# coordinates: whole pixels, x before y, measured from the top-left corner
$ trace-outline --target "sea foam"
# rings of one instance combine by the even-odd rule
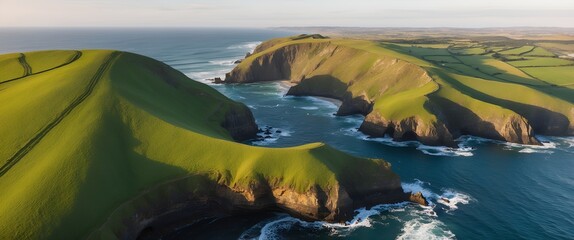
[[[469,204],[472,200],[471,197],[463,193],[450,189],[443,190],[440,194],[435,193],[429,189],[430,184],[416,179],[411,183],[403,183],[402,185],[405,191],[409,191],[422,192],[431,202],[430,206],[422,206],[406,202],[394,204],[383,204],[375,206],[369,209],[363,208],[355,210],[355,216],[351,220],[344,223],[329,223],[321,221],[308,222],[283,214],[279,214],[275,217],[261,222],[255,225],[243,233],[239,239],[283,239],[284,234],[296,228],[301,228],[313,231],[320,231],[327,232],[330,237],[345,237],[353,233],[356,229],[365,228],[372,228],[376,224],[385,224],[389,221],[402,224],[401,232],[396,239],[455,239],[455,236],[439,218],[435,210],[436,206],[435,201],[447,207],[447,212],[457,210],[459,205]]]
[[[250,53],[253,52],[253,51],[258,45],[262,43],[261,41],[257,41],[253,42],[247,42],[235,45],[233,45],[226,48],[229,49],[244,49],[249,50]]]

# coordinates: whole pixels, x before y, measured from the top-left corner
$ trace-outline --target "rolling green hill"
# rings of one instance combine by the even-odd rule
[[[367,115],[359,130],[373,136],[391,135],[395,140],[418,140],[426,144],[455,146],[454,139],[465,134],[524,144],[540,144],[534,134],[553,135],[574,135],[574,81],[571,60],[559,59],[541,47],[528,46],[511,48],[490,46],[486,43],[457,40],[451,42],[427,44],[402,42],[391,42],[310,37],[302,35],[296,37],[273,39],[263,43],[231,72],[227,74],[225,82],[234,83],[276,80],[289,80],[296,84],[287,94],[324,96],[343,100],[338,115],[359,114]]]
[[[232,101],[208,86],[191,80],[181,73],[158,61],[131,53],[102,50],[48,51],[0,55],[0,191],[0,239],[95,239],[134,238],[143,230],[150,231],[162,216],[175,212],[192,214],[202,209],[207,214],[228,210],[280,208],[292,214],[312,219],[336,220],[348,217],[354,208],[370,200],[389,202],[405,200],[398,176],[391,171],[389,164],[381,160],[355,158],[319,143],[280,149],[262,148],[236,143],[231,140],[248,138],[257,129],[250,111],[242,104]]]

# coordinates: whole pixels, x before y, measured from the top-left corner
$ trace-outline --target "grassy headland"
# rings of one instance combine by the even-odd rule
[[[76,239],[89,237],[95,239],[132,238],[164,214],[185,209],[193,211],[193,203],[212,203],[229,208],[253,209],[278,208],[307,218],[334,220],[341,218],[371,194],[376,193],[389,201],[401,200],[396,194],[402,192],[398,176],[391,171],[388,163],[378,160],[353,157],[320,143],[277,149],[250,146],[234,142],[232,138],[244,139],[255,125],[251,113],[243,104],[232,101],[208,86],[191,80],[181,73],[158,61],[131,53],[103,50],[49,51],[0,55],[0,137],[0,239]]]
[[[521,41],[511,43],[498,41],[493,42],[462,39],[436,41],[412,40],[379,41],[316,37],[318,35],[302,35],[297,37],[274,39],[263,43],[227,76],[226,82],[246,82],[288,79],[298,84],[290,89],[289,94],[325,96],[340,99],[344,102],[337,113],[341,115],[360,113],[367,116],[360,130],[374,136],[388,134],[398,140],[417,140],[434,145],[454,145],[453,140],[460,135],[467,134],[505,141],[528,144],[540,144],[533,134],[558,135],[574,135],[574,95],[573,60],[561,58],[539,46],[526,45]]]

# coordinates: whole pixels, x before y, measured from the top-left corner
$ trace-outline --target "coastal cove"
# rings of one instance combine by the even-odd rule
[[[189,226],[173,233],[171,239],[184,239],[192,236],[196,239],[220,238],[224,239],[281,238],[321,238],[336,237],[352,239],[376,238],[385,239],[406,239],[419,237],[443,239],[453,238],[468,239],[479,236],[485,239],[514,239],[519,238],[546,239],[566,239],[574,236],[573,222],[574,210],[574,178],[574,138],[536,136],[543,141],[543,146],[530,146],[498,142],[475,137],[463,136],[457,139],[458,148],[428,146],[415,142],[396,142],[388,138],[370,138],[357,130],[364,119],[363,115],[335,116],[338,106],[332,101],[319,98],[286,96],[289,86],[280,82],[210,85],[228,97],[246,104],[252,111],[260,128],[270,126],[271,134],[261,141],[252,141],[247,144],[271,147],[284,147],[319,141],[356,156],[385,159],[392,164],[392,170],[400,175],[405,190],[421,191],[434,204],[430,207],[399,204],[378,206],[371,209],[360,209],[348,225],[317,222],[309,223],[281,214],[266,214],[209,219],[197,225]],[[235,66],[234,62],[244,57],[246,52],[251,51],[261,42],[271,38],[288,36],[294,33],[264,30],[203,29],[140,30],[136,29],[119,30],[107,29],[45,29],[33,32],[15,29],[2,29],[0,33],[0,49],[1,53],[47,49],[90,49],[94,48],[115,49],[143,54],[158,59],[179,70],[191,78],[206,83],[208,78],[222,77]]]

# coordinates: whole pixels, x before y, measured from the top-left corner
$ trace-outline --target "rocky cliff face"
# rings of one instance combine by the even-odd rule
[[[235,186],[217,182],[206,176],[194,175],[162,184],[144,193],[116,210],[101,229],[111,227],[115,239],[157,239],[174,232],[180,227],[206,219],[228,216],[241,213],[261,211],[284,211],[294,216],[309,220],[321,220],[335,222],[351,219],[355,208],[385,203],[395,203],[407,201],[419,204],[427,205],[428,203],[422,194],[404,193],[397,178],[380,181],[375,178],[373,184],[365,189],[356,189],[352,186],[345,186],[337,185],[327,189],[316,186],[312,187],[305,192],[300,192],[290,188],[275,186],[272,181],[264,181],[254,182],[248,186]],[[101,231],[97,231],[88,238],[94,239],[101,238]]]
[[[397,121],[388,120],[381,116],[376,112],[372,113],[367,115],[359,130],[369,135],[376,137],[381,137],[387,135],[398,141],[410,141],[417,140],[426,145],[433,145],[456,146],[453,136],[443,122],[428,122],[416,117],[412,117]]]
[[[501,100],[491,103],[480,100],[471,100],[482,102],[481,111],[477,106],[473,109],[444,97],[438,97],[435,93],[441,88],[454,86],[444,86],[442,82],[436,82],[423,67],[385,55],[377,55],[346,45],[324,40],[313,42],[295,42],[286,45],[287,40],[276,39],[262,44],[255,53],[226,76],[225,83],[236,83],[279,80],[289,80],[297,85],[290,88],[287,94],[299,96],[318,96],[334,98],[343,102],[336,115],[361,114],[367,116],[359,130],[371,136],[381,136],[388,135],[399,141],[408,140],[417,140],[428,145],[437,145],[456,146],[454,140],[462,135],[472,135],[492,139],[517,143],[538,145],[541,143],[535,138],[534,133],[550,135],[574,135],[574,124],[568,120],[574,116],[574,107],[568,117],[542,107]],[[422,117],[415,114],[404,116],[400,114],[385,114],[385,107],[374,109],[374,105],[382,103],[378,99],[401,94],[421,88],[425,84],[434,81],[438,87],[434,92],[425,93],[428,100],[423,107],[434,117]],[[403,98],[402,103],[393,102],[393,104],[404,105],[404,109],[416,107]],[[472,99],[471,95],[461,94],[463,98]]]
[[[258,128],[252,113],[247,106],[241,104],[236,107],[232,108],[226,112],[224,121],[222,125],[230,134],[235,141],[242,141],[255,138],[257,134]]]

